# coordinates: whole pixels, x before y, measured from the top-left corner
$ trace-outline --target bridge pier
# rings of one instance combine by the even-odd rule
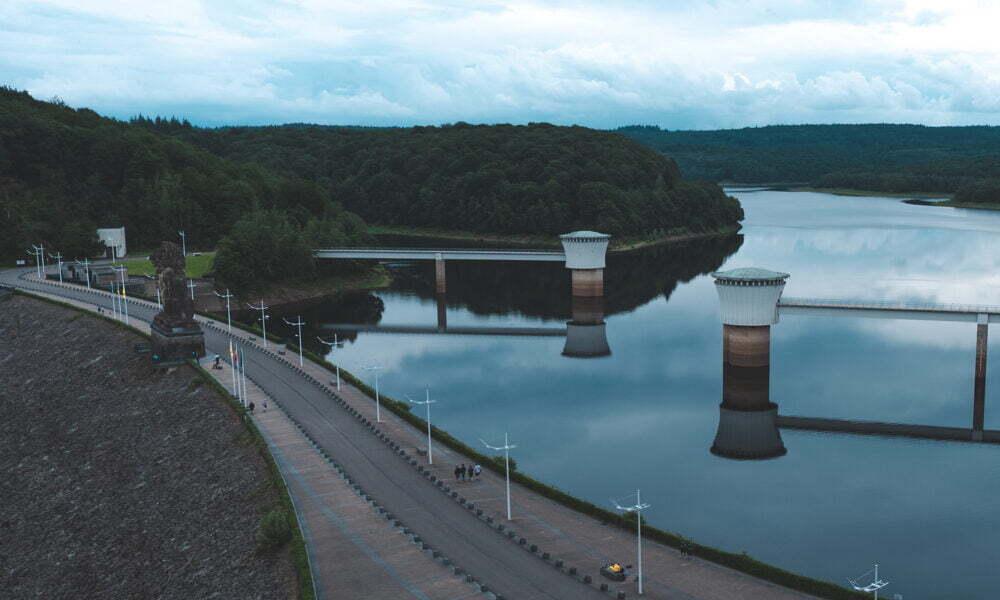
[[[762,459],[780,456],[786,453],[777,424],[777,405],[769,400],[770,326],[778,322],[777,305],[788,274],[758,269],[736,269],[731,271],[713,273],[720,300],[721,318],[723,325],[723,396],[717,433],[711,449],[712,453],[726,458],[745,459]]]
[[[988,335],[988,314],[979,314],[977,320],[977,333],[974,388],[972,428],[974,432],[982,432],[984,427],[985,403],[985,385]]]
[[[571,270],[571,276],[572,296],[577,297],[599,297],[604,295],[604,275],[605,261],[610,235],[589,231],[578,231],[572,233],[561,235],[560,239],[564,249],[566,268]]]
[[[435,269],[436,291],[437,295],[442,295],[446,293],[446,278],[445,261],[441,253],[437,253],[435,257]]]

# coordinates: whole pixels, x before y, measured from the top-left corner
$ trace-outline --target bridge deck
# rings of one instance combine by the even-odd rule
[[[506,336],[551,337],[564,337],[568,334],[566,328],[542,327],[499,327],[477,326],[451,326],[443,327],[412,325],[367,325],[326,323],[319,326],[325,330],[349,331],[358,332],[393,334],[432,334]]]
[[[930,320],[968,322],[976,323],[980,315],[986,315],[987,322],[1000,322],[1000,306],[984,305],[939,304],[889,301],[866,301],[792,298],[782,298],[778,304],[779,315],[831,316],[918,320]]]
[[[419,248],[384,248],[337,247],[315,249],[314,254],[317,258],[328,259],[365,259],[388,260],[433,260],[439,258],[446,260],[510,261],[565,262],[565,253],[559,250],[478,249],[446,248],[437,249]]]

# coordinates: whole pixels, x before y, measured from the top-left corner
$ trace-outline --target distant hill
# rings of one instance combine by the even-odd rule
[[[500,234],[557,234],[580,229],[594,229],[621,237],[649,237],[736,229],[743,213],[737,201],[726,196],[717,185],[684,180],[673,161],[619,134],[578,127],[559,127],[547,124],[475,126],[463,123],[436,127],[388,128],[376,129],[295,125],[278,127],[236,127],[217,129],[193,129],[139,118],[134,122],[155,131],[181,137],[234,162],[257,164],[328,186],[337,200],[370,222],[386,225]]]
[[[996,188],[993,184],[1000,176],[1000,127],[979,126],[961,127],[930,127],[918,125],[866,124],[862,125],[795,125],[708,131],[666,131],[654,126],[629,126],[617,131],[675,159],[683,172],[692,177],[721,182],[761,183],[794,182],[823,187],[849,188],[891,192],[932,192],[984,197],[982,190]],[[1000,193],[994,201],[1000,202]]]
[[[92,253],[95,228],[125,226],[130,249],[152,248],[164,240],[178,240],[177,231],[186,230],[189,248],[212,248],[239,219],[259,208],[280,210],[299,227],[305,227],[310,219],[322,222],[324,236],[337,231],[336,239],[349,243],[357,232],[365,236],[366,225],[331,200],[328,188],[317,182],[275,172],[257,164],[242,164],[217,156],[178,137],[158,134],[144,127],[103,117],[88,109],[72,109],[61,103],[37,101],[28,94],[0,86],[0,257],[23,256],[26,248],[39,242],[71,259]],[[172,128],[191,129],[185,121],[167,121]]]

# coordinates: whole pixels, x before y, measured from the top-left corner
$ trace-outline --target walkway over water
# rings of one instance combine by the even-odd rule
[[[313,254],[320,259],[366,259],[389,260],[466,260],[489,261],[521,261],[566,262],[565,252],[558,250],[469,249],[455,248],[428,249],[424,248],[393,248],[373,247],[369,248],[349,247],[317,248]]]
[[[344,331],[392,334],[441,334],[464,335],[487,335],[546,337],[564,337],[568,334],[566,328],[542,327],[500,327],[478,326],[447,326],[443,327],[412,325],[369,325],[347,324],[321,324],[321,329]]]
[[[778,315],[831,316],[915,320],[969,322],[974,323],[1000,322],[1000,306],[983,305],[937,304],[929,303],[885,301],[781,298],[777,305]],[[982,314],[984,320],[979,319]]]

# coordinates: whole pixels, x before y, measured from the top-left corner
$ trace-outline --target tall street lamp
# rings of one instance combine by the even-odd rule
[[[60,252],[53,256],[50,252],[49,257],[57,259],[59,279],[60,283],[63,283],[62,268],[62,259],[63,257]]]
[[[90,262],[88,258],[85,257],[83,261],[75,260],[76,263],[84,267],[85,271],[85,274],[87,282],[87,287],[90,288],[91,286],[89,271]]]
[[[38,246],[32,245],[32,250],[28,250],[27,253],[36,257],[36,272],[39,279],[44,279],[43,273],[44,257],[44,246]]]
[[[227,315],[227,330],[230,335],[231,333],[231,320],[230,303],[230,299],[234,297],[227,287],[225,295],[213,290],[213,293],[217,296],[221,298],[225,298],[226,303]]]
[[[187,286],[188,287],[190,291],[190,295],[192,302],[195,300],[194,290],[197,285],[192,279],[188,279]]]
[[[111,268],[121,275],[121,298],[120,300],[122,304],[125,323],[129,324],[126,290],[125,272],[127,271],[127,266],[121,265],[122,266],[113,267]]]
[[[425,405],[426,409],[427,435],[427,444],[428,464],[433,464],[431,427],[430,410],[430,404],[437,402],[429,398],[429,388],[426,388],[425,401],[416,401],[406,395],[407,400],[414,404],[421,405]]]
[[[177,233],[181,237],[182,241],[182,254],[185,258],[186,256],[186,234],[183,230]]]
[[[371,363],[361,368],[364,370],[374,372],[375,378],[375,384],[376,416],[376,421],[380,423],[382,422],[380,416],[380,403],[379,380],[379,371],[382,367],[374,363]]]
[[[505,441],[503,446],[493,446],[481,439],[480,440],[485,447],[491,450],[497,451],[502,450],[504,451],[506,474],[506,498],[507,520],[511,520],[511,505],[510,482],[509,455],[509,450],[516,448],[516,446],[509,444],[508,435],[505,431]]]
[[[325,340],[324,341],[321,337],[317,337],[317,340],[331,348],[331,350],[338,347],[342,347],[343,342],[339,342],[337,338],[337,334],[334,334],[334,342],[329,342]],[[336,371],[336,387],[339,392],[341,388],[340,380],[339,358],[338,361],[335,365]]]
[[[642,557],[641,528],[641,511],[651,506],[641,502],[640,490],[637,489],[635,494],[636,500],[635,505],[629,506],[623,506],[616,500],[612,499],[613,505],[620,511],[626,512],[631,511],[635,512],[637,517],[637,546],[638,582],[638,594],[642,596],[643,592]],[[625,498],[630,498],[630,495]]]
[[[264,313],[269,307],[265,306],[261,298],[259,306],[252,305],[248,304],[249,309],[260,310],[261,314],[261,322],[263,334],[263,344],[264,348],[267,348],[266,326],[266,322],[270,317]],[[228,297],[227,299],[227,316],[228,314]],[[228,294],[228,288],[227,290],[227,296]]]
[[[297,337],[298,337],[299,354],[300,362],[300,369],[303,365],[303,349],[304,341],[302,337],[301,331],[301,327],[307,323],[301,321],[301,316],[297,316],[296,322],[291,322],[283,318],[283,320],[287,325],[297,327],[298,329]]]

